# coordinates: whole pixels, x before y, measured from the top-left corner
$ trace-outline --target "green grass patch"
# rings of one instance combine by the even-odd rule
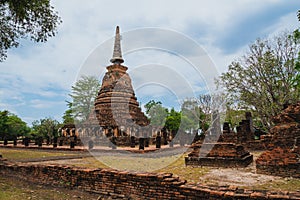
[[[268,183],[254,186],[250,189],[261,190],[266,190],[283,191],[300,191],[300,179],[286,178],[282,180],[278,180]]]
[[[70,154],[69,154],[61,152],[50,152],[35,150],[29,150],[25,149],[19,150],[2,148],[0,150],[0,154],[2,154],[2,157],[9,160],[20,160],[37,158],[41,158],[52,157],[61,156],[72,155]]]
[[[180,177],[180,179],[185,180],[190,183],[198,183],[199,181],[199,177],[200,177],[204,175],[210,171],[210,169],[206,167],[198,167],[186,166],[185,164],[184,157],[187,155],[183,155],[171,164],[159,170],[156,170],[156,172],[163,172],[172,173],[175,175]]]
[[[0,177],[0,200],[15,200],[22,199],[41,200],[39,199],[46,200],[51,200],[55,199],[59,200],[76,199],[97,199],[97,195],[94,194],[94,195],[87,193],[75,190],[70,190],[62,188],[57,188],[46,186],[41,185],[34,183],[28,183],[24,181],[19,180],[17,181],[13,179],[4,177]]]

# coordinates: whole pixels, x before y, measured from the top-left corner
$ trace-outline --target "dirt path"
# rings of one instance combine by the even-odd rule
[[[256,171],[255,161],[259,156],[262,152],[252,152],[252,154],[254,158],[254,162],[249,165],[248,167],[244,168],[212,168],[208,173],[201,177],[200,176],[200,181],[203,182],[211,184],[216,184],[221,186],[224,185],[245,186],[252,186],[259,185],[276,181],[281,180],[283,179],[280,177],[265,175],[261,174],[257,174]]]

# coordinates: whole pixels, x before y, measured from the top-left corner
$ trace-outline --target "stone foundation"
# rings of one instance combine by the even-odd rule
[[[300,192],[283,192],[257,191],[242,189],[232,186],[228,186],[224,187],[188,184],[184,181],[168,173],[143,173],[120,171],[109,169],[86,169],[71,167],[51,165],[25,165],[10,163],[5,164],[0,164],[0,174],[3,176],[9,176],[16,179],[20,179],[31,182],[79,189],[97,193],[104,199],[110,198],[117,199],[149,199],[153,200],[158,199],[160,200],[165,199],[182,200],[193,199],[209,199],[213,200],[226,199],[234,200],[243,199],[300,199]]]
[[[245,167],[249,165],[249,164],[253,162],[253,156],[240,145],[238,145],[231,143],[207,143],[200,145],[194,145],[194,149],[185,159],[185,164],[195,166],[203,166],[224,167]]]

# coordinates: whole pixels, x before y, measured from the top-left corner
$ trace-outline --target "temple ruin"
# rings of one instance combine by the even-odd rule
[[[251,131],[252,127],[251,122],[251,114],[246,113],[246,119],[248,116],[248,119],[244,120],[242,124],[240,124],[239,131],[244,130],[248,134],[240,133],[236,133],[231,130],[228,123],[224,123],[223,127],[223,131],[221,132],[219,121],[216,116],[218,114],[212,114],[212,125],[210,129],[206,135],[204,140],[200,140],[192,145],[193,150],[188,155],[185,159],[185,164],[193,166],[202,166],[225,167],[245,167],[253,162],[253,156],[245,149],[242,141],[246,141],[250,138],[253,133]],[[240,139],[241,135],[246,138]]]

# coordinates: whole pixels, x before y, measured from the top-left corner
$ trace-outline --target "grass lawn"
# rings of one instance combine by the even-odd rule
[[[6,159],[15,161],[16,160],[22,160],[36,158],[41,158],[50,157],[61,156],[72,155],[68,153],[58,152],[52,151],[54,152],[48,151],[49,152],[44,151],[34,150],[23,149],[19,150],[13,149],[4,148],[0,148],[0,154],[2,154],[2,157]]]
[[[185,166],[184,156],[185,157],[187,155],[182,155],[181,157],[171,164],[161,169],[155,171],[158,172],[165,172],[172,173],[177,176],[179,176],[181,180],[186,180],[190,183],[198,183],[199,181],[199,177],[203,176],[204,175],[210,171],[210,169],[206,167],[197,167]]]
[[[286,178],[285,179],[279,180],[272,182],[264,184],[254,186],[250,189],[262,190],[266,190],[283,191],[296,191],[300,192],[300,179]]]
[[[55,199],[59,200],[84,199],[89,199],[94,200],[98,199],[97,195],[84,192],[77,190],[71,190],[63,188],[55,188],[50,186],[46,186],[35,184],[31,184],[24,181],[17,181],[10,178],[4,177],[0,177],[0,200],[17,200],[21,199],[40,200],[51,200]]]
[[[202,176],[210,171],[210,169],[206,167],[197,167],[185,166],[184,157],[186,156],[184,155],[180,156],[175,156],[156,158],[133,157],[111,156],[107,156],[95,158],[96,157],[91,157],[80,159],[69,160],[68,163],[74,166],[92,168],[113,168],[119,170],[131,171],[154,172],[159,172],[172,173],[176,176],[179,176],[182,180],[186,180],[191,183],[195,183],[199,182],[199,177]],[[61,164],[67,164],[63,160]],[[51,163],[55,163],[52,160]],[[55,161],[56,163],[59,161]]]

